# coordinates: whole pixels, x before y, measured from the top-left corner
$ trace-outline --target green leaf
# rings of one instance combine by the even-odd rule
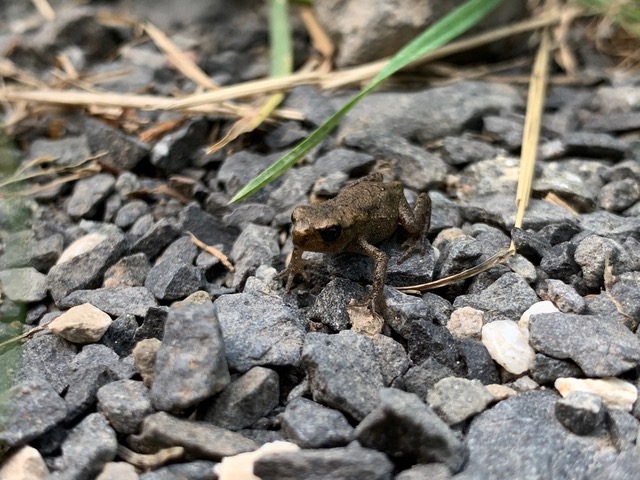
[[[279,159],[253,179],[232,198],[230,203],[234,203],[247,197],[258,191],[279,176],[305,156],[310,150],[316,146],[336,127],[341,119],[366,95],[391,75],[413,62],[417,60],[428,52],[448,42],[474,25],[498,5],[503,0],[470,0],[454,10],[430,27],[396,54],[364,89],[327,120],[292,150]]]
[[[291,38],[287,0],[270,0],[269,16],[270,48],[270,73],[271,77],[278,77],[290,74],[292,70],[292,53]]]

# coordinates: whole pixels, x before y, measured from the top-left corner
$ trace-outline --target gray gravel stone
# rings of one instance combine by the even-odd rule
[[[112,127],[103,122],[88,116],[82,116],[82,126],[88,140],[88,144],[92,152],[106,151],[106,155],[100,160],[120,170],[131,171],[149,154],[149,146],[140,140],[134,135],[127,135],[120,130]]]
[[[58,140],[38,139],[31,144],[29,153],[30,158],[35,158],[44,156],[55,158],[58,165],[68,166],[75,165],[86,159],[91,153],[85,134],[79,136],[67,136]]]
[[[467,367],[467,378],[471,380],[478,380],[484,385],[500,383],[500,376],[496,364],[491,357],[487,349],[482,342],[471,338],[462,338],[458,340],[459,349],[465,360]]]
[[[158,300],[165,301],[170,301],[182,299],[204,287],[205,283],[204,273],[198,268],[192,265],[175,261],[168,260],[158,264],[151,269],[148,274],[145,281],[145,288],[153,294]]]
[[[2,290],[4,295],[11,300],[17,303],[31,303],[43,300],[47,294],[47,277],[32,267],[27,267],[23,268],[17,268],[0,271],[0,284],[2,284]]]
[[[153,259],[181,233],[178,229],[173,220],[166,218],[162,218],[154,223],[149,228],[145,228],[143,235],[134,241],[131,248],[131,252],[141,252],[146,254],[149,259]]]
[[[529,326],[531,346],[538,352],[557,358],[574,360],[588,377],[601,377],[614,376],[634,368],[640,364],[640,339],[625,327],[610,318],[602,316],[555,313],[539,314],[532,316]]]
[[[574,276],[580,272],[580,267],[574,259],[576,247],[572,242],[566,241],[553,246],[542,259],[540,263],[540,269],[550,277],[567,283],[571,282]]]
[[[103,286],[108,288],[134,286],[142,286],[151,267],[146,255],[140,252],[136,254],[130,255],[122,258],[112,266],[105,272]]]
[[[92,290],[78,290],[68,295],[59,301],[60,308],[70,308],[85,303],[89,303],[110,315],[117,316],[128,314],[144,317],[149,309],[157,306],[157,301],[146,287],[116,287],[112,288],[100,288]]]
[[[131,200],[123,205],[118,211],[114,220],[114,224],[120,228],[125,229],[132,225],[143,215],[149,213],[149,207],[146,202],[139,200]]]
[[[599,396],[593,393],[576,391],[571,393],[565,398],[559,399],[555,406],[555,415],[559,422],[563,424],[569,430],[578,435],[587,435],[604,425],[605,417],[607,410]]]
[[[57,335],[49,334],[35,335],[23,345],[21,360],[17,369],[17,379],[23,379],[42,378],[49,382],[57,393],[61,394],[68,385],[73,368],[72,364],[76,355],[77,347]]]
[[[613,240],[597,235],[592,235],[583,239],[577,246],[574,257],[577,264],[581,267],[584,279],[588,287],[595,290],[604,285],[604,275],[605,265],[608,256],[609,263],[617,255],[623,255],[622,246]]]
[[[241,293],[221,296],[214,303],[215,314],[221,326],[229,367],[242,373],[255,366],[296,366],[300,364],[306,324],[300,312],[284,304],[282,300],[276,297]]]
[[[419,191],[423,191],[438,186],[442,186],[449,170],[446,164],[439,156],[411,143],[400,135],[386,132],[379,132],[375,133],[368,131],[351,133],[345,139],[345,144],[364,150],[377,159],[394,159],[394,177],[401,181],[406,187]]]
[[[623,132],[631,130],[636,130],[640,128],[640,112],[636,111],[629,111],[627,112],[613,112],[601,114],[592,114],[584,123],[583,128],[586,130],[593,130],[603,132]]]
[[[409,469],[403,471],[394,478],[394,480],[423,480],[427,479],[432,480],[448,480],[452,478],[450,469],[445,465],[441,463],[431,463],[429,464],[418,464],[413,466]]]
[[[468,380],[463,378],[447,377],[436,383],[433,388],[429,390],[426,400],[429,406],[449,425],[455,425],[483,411],[493,400],[493,395],[486,390],[481,382],[477,380]]]
[[[209,303],[200,305],[192,304],[171,308],[166,322],[163,341],[157,353],[155,368],[155,379],[151,391],[152,404],[156,409],[170,411],[188,408],[223,390],[230,381],[221,330],[212,305]]]
[[[483,311],[485,315],[485,322],[489,322],[496,319],[506,318],[517,321],[523,312],[539,300],[533,289],[520,277],[514,273],[506,273],[485,289],[479,293],[458,296],[453,303],[454,308],[471,307]]]
[[[151,163],[155,166],[167,172],[180,172],[188,166],[195,149],[206,142],[207,136],[209,132],[209,126],[206,118],[193,118],[180,128],[163,136],[152,148],[150,158]]]
[[[483,124],[484,130],[487,134],[496,139],[511,151],[515,150],[521,146],[524,126],[524,119],[523,115],[514,113],[499,115],[485,115],[483,118]]]
[[[25,230],[6,235],[4,243],[6,248],[0,259],[0,268],[26,267],[31,266],[42,272],[47,272],[56,262],[63,250],[64,237],[58,233],[52,233],[42,238],[37,238],[34,231],[30,230]]]
[[[191,239],[190,235],[183,235],[171,243],[155,261],[156,266],[166,261],[170,261],[178,263],[192,265],[198,253],[198,249]]]
[[[537,353],[532,364],[530,371],[530,375],[533,380],[539,384],[544,385],[553,384],[559,378],[580,378],[584,377],[584,372],[570,360],[563,360]]]
[[[426,405],[415,395],[398,390],[385,388],[379,391],[379,404],[356,428],[356,437],[363,446],[380,450],[395,458],[400,458],[419,463],[441,462],[445,464],[454,472],[458,472],[464,464],[467,453],[466,448],[449,427]]]
[[[74,363],[74,370],[70,378],[68,388],[64,398],[68,408],[66,422],[73,421],[90,408],[94,406],[96,401],[96,393],[100,387],[120,379],[119,372],[115,370],[112,366],[103,364],[85,365],[85,361],[78,364]]]
[[[102,414],[94,413],[86,417],[77,425],[71,431],[62,444],[62,453],[61,462],[63,466],[61,471],[52,473],[51,479],[85,480],[93,477],[102,470],[105,464],[113,460],[116,456],[117,444],[116,434]]]
[[[586,304],[584,299],[578,294],[573,286],[566,284],[560,280],[549,279],[545,281],[546,290],[543,299],[552,301],[558,308],[561,312],[568,313],[584,313],[586,310]]]
[[[379,480],[390,480],[393,466],[384,454],[376,451],[355,446],[344,448],[310,449],[288,452],[273,453],[260,457],[254,465],[254,473],[262,480],[295,480],[299,479],[312,480],[345,480],[356,479]]]
[[[549,391],[534,391],[518,395],[503,401],[479,415],[472,421],[466,440],[470,453],[468,462],[460,479],[502,480],[508,478],[523,478],[539,480],[554,479],[615,478],[620,480],[633,477],[619,476],[591,476],[592,470],[601,468],[609,473],[618,461],[620,456],[611,449],[603,449],[601,441],[589,436],[582,437],[574,435],[564,428],[555,418],[554,409],[559,396]]]
[[[298,397],[289,402],[282,416],[282,429],[287,439],[294,442],[302,448],[324,448],[342,446],[347,444],[354,439],[354,430],[348,422],[345,416],[336,410],[324,407],[308,399]]]
[[[316,179],[317,175],[311,166],[303,166],[303,167],[288,170],[283,176],[282,183],[270,193],[268,205],[272,206],[277,214],[285,214],[288,221],[294,207],[302,203],[306,203],[307,195]]]
[[[496,194],[472,198],[468,204],[461,205],[461,211],[465,220],[474,223],[479,222],[497,225],[505,229],[511,229],[514,225],[516,209],[512,194]],[[574,218],[566,209],[542,200],[532,199],[529,204],[522,228],[538,230],[549,224],[565,221],[570,221]]]
[[[255,442],[242,436],[241,434],[218,427],[207,422],[192,421],[175,417],[163,412],[159,412],[148,416],[143,421],[141,434],[131,437],[132,443],[142,449],[155,451],[159,448],[178,446],[184,447],[189,457],[193,458],[218,461],[223,457],[235,455],[241,453],[255,450],[257,446]]]
[[[349,134],[366,130],[377,133],[393,133],[422,144],[434,139],[458,133],[473,119],[477,119],[487,112],[495,112],[521,104],[520,94],[514,88],[504,85],[495,85],[479,82],[459,82],[453,85],[428,89],[414,93],[376,92],[364,98],[347,115],[341,125],[338,136],[341,138]],[[430,112],[429,116],[423,113]]]
[[[455,375],[455,372],[448,367],[439,362],[433,358],[428,358],[422,364],[411,367],[402,377],[402,385],[407,392],[413,393],[422,399],[426,399],[427,394],[435,385],[439,381],[445,378]]]
[[[254,367],[225,387],[223,391],[215,397],[211,406],[204,411],[203,419],[215,425],[234,431],[250,426],[262,417],[267,415],[279,404],[279,378],[277,373],[270,369],[262,367]]]
[[[377,360],[373,342],[365,336],[351,331],[342,331],[335,335],[312,333],[306,334],[303,352],[303,364],[314,400],[343,412],[358,420],[362,420],[376,405],[378,389],[385,385]]]
[[[627,150],[627,146],[625,142],[610,135],[605,133],[598,133],[583,131],[581,132],[571,132],[566,134],[563,138],[566,150],[564,155],[571,156],[597,158],[597,159],[608,158],[615,160],[619,160],[623,158]]]
[[[336,111],[333,107],[324,92],[313,86],[301,85],[293,88],[286,97],[284,103],[288,108],[292,108],[303,112],[306,121],[316,127],[320,125],[330,116]]]
[[[365,153],[343,148],[336,148],[319,157],[313,165],[313,169],[318,175],[325,176],[338,171],[356,176],[360,173],[367,171],[368,168],[372,166],[375,160],[373,156]]]
[[[237,238],[234,244],[231,252],[231,256],[235,261],[235,271],[233,279],[233,287],[238,287],[245,281],[248,276],[253,274],[259,265],[263,264],[270,265],[274,264],[280,253],[278,241],[278,232],[273,228],[251,224],[248,224]]]
[[[504,151],[484,141],[473,138],[469,135],[464,134],[461,136],[448,136],[443,139],[443,148],[446,154],[444,157],[447,163],[457,166],[484,160],[494,158],[500,153],[504,153]]]
[[[199,460],[190,462],[174,464],[159,468],[153,471],[144,473],[140,475],[139,480],[218,480],[213,470],[217,463],[204,460]]]
[[[97,392],[97,398],[98,402],[97,407],[98,411],[104,415],[115,430],[120,433],[129,434],[138,432],[143,419],[154,411],[151,405],[150,394],[149,390],[139,381],[125,379],[112,382],[101,387]]]
[[[411,362],[402,345],[390,337],[382,334],[377,334],[372,338],[375,354],[378,362],[385,386],[390,386],[392,382],[403,375],[411,366]]]
[[[136,372],[133,364],[128,358],[122,359],[111,349],[101,344],[91,344],[84,346],[80,352],[74,358],[72,367],[74,371],[83,370],[87,370],[96,367],[107,369],[114,373],[118,379],[124,379],[131,378]]]
[[[640,200],[640,183],[637,179],[627,178],[609,183],[602,188],[598,196],[598,202],[599,206],[611,212],[621,212],[630,207]]]
[[[113,191],[115,184],[115,179],[111,174],[102,173],[90,177],[78,180],[75,185],[71,196],[68,201],[66,212],[73,218],[89,218],[93,217],[104,202]]]
[[[338,331],[347,329],[352,325],[348,314],[347,307],[351,300],[364,298],[365,290],[361,285],[343,278],[336,278],[328,283],[316,297],[314,303],[308,313],[308,318],[313,321],[321,323],[325,325],[334,331]]]
[[[131,354],[135,343],[134,338],[138,325],[134,315],[130,314],[125,314],[115,319],[111,324],[99,342],[111,349],[121,357],[125,357]]]
[[[65,402],[48,382],[40,377],[34,377],[18,383],[8,390],[1,392],[0,397],[0,445],[4,448],[22,445],[38,437],[63,420],[68,412]]]
[[[127,247],[127,242],[123,233],[115,227],[106,227],[100,232],[96,232],[95,236],[99,236],[100,240],[96,245],[89,250],[65,262],[56,264],[48,271],[47,280],[51,295],[56,303],[73,291],[98,287],[102,281],[103,274],[112,263],[121,257]]]

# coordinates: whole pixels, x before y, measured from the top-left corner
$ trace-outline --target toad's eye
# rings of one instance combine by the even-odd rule
[[[339,239],[342,233],[342,227],[338,225],[333,225],[335,226],[328,227],[324,229],[319,230],[320,237],[326,242],[331,243]]]

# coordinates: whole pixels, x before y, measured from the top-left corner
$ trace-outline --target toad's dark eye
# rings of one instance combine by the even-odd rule
[[[323,241],[330,243],[335,241],[341,237],[342,231],[342,227],[338,225],[335,225],[318,231]]]

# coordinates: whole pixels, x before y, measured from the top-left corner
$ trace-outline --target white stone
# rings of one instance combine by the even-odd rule
[[[107,462],[102,471],[95,480],[139,480],[139,476],[136,471],[133,465],[123,462]]]
[[[469,337],[479,339],[481,335],[484,318],[484,313],[481,311],[468,306],[454,310],[447,324],[447,328],[454,337],[460,338]]]
[[[528,330],[530,318],[532,315],[544,313],[552,313],[559,312],[559,309],[550,301],[542,301],[534,304],[530,307],[522,314],[518,324],[522,328]]]
[[[564,398],[571,393],[577,391],[593,393],[601,397],[606,406],[620,408],[630,412],[638,397],[638,393],[637,389],[632,383],[613,377],[598,379],[579,379],[578,378],[558,378],[553,385]]]
[[[40,453],[34,448],[30,446],[23,446],[8,457],[0,467],[0,480],[42,480],[49,477],[49,471]]]
[[[252,452],[248,452],[229,457],[223,458],[221,462],[214,467],[214,471],[218,476],[218,480],[259,480],[261,479],[253,474],[253,469],[255,461],[266,454],[281,452],[298,451],[300,447],[290,442],[282,441],[274,441],[263,445],[258,449]]]
[[[529,370],[535,357],[535,353],[528,343],[528,332],[525,333],[516,323],[510,320],[498,320],[487,324],[482,329],[482,342],[488,350],[491,357],[508,372],[519,375]]]
[[[112,322],[111,317],[106,313],[89,303],[85,303],[71,308],[48,324],[48,328],[53,332],[63,338],[73,343],[82,344],[94,343],[100,340]]]

